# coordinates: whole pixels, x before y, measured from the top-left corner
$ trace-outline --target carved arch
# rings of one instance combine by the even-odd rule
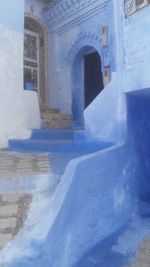
[[[67,60],[69,65],[72,66],[73,63],[76,57],[81,50],[85,47],[93,47],[101,56],[101,39],[100,35],[97,34],[92,32],[82,32],[84,31],[80,32],[75,41],[72,43],[67,55],[66,60]]]

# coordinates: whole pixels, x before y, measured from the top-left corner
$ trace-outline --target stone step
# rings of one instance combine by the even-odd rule
[[[94,152],[108,147],[112,145],[112,143],[110,142],[91,141],[80,141],[78,140],[76,141],[68,139],[62,140],[34,140],[30,139],[28,140],[10,140],[8,149],[12,151],[29,152],[56,152],[62,153],[67,152],[81,152],[85,153],[85,154]]]
[[[50,129],[44,128],[46,129],[34,129],[32,132],[32,134],[31,139],[40,140],[52,140],[56,139],[54,140],[65,139],[73,139],[74,137],[74,133],[70,128],[69,130],[65,129],[61,130],[63,129]]]
[[[55,108],[42,108],[40,109],[41,113],[47,112],[48,113],[55,113],[56,114],[60,112],[59,109]]]
[[[9,217],[11,218],[7,217],[9,218],[1,218],[0,221],[0,231],[3,230],[8,229],[12,229],[16,227],[17,218],[15,217]]]
[[[0,205],[0,219],[1,217],[12,216],[16,216],[17,214],[17,208],[18,208],[16,204],[11,205],[13,204],[9,205]]]
[[[57,113],[53,113],[45,112],[41,114],[41,119],[46,120],[55,120],[59,121],[66,120],[71,120],[71,115],[66,114],[68,115]]]
[[[41,127],[43,128],[58,129],[67,129],[71,128],[71,120],[42,120],[41,123]]]

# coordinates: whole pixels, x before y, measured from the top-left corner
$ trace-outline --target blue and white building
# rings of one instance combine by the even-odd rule
[[[149,207],[150,199],[150,143],[149,139],[150,127],[150,83],[149,64],[150,52],[149,23],[150,0],[21,0],[5,0],[0,7],[0,127],[0,148],[7,147],[9,139],[18,139],[17,143],[10,142],[10,148],[17,149],[23,140],[32,137],[32,130],[43,127],[72,129],[75,142],[72,149],[80,145],[93,151],[70,162],[50,204],[51,212],[45,220],[49,220],[48,230],[44,237],[40,239],[31,240],[31,246],[27,254],[23,254],[22,258],[12,260],[10,267],[24,266],[79,267],[95,267],[100,262],[102,267],[122,266],[130,259],[134,252],[135,246],[134,241],[129,247],[134,249],[128,250],[122,231],[127,230],[130,236],[128,225],[135,218],[135,226],[139,229],[144,222],[136,221],[141,205],[143,214],[149,217],[150,211],[145,211],[145,205]],[[112,263],[104,260],[104,255],[108,255],[113,258]],[[107,148],[100,151],[99,144],[105,143]],[[115,237],[122,234],[115,244]],[[26,82],[30,82],[29,88]]]

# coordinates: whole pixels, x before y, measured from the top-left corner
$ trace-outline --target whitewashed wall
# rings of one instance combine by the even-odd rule
[[[30,135],[30,129],[35,128],[40,126],[39,112],[37,96],[34,92],[27,92],[23,90],[23,36],[24,14],[24,2],[19,0],[11,1],[13,0],[7,0],[2,4],[0,14],[5,12],[5,17],[0,15],[0,147],[4,147],[7,146],[8,140],[14,138],[28,138]],[[11,9],[15,11],[7,14],[6,10]]]

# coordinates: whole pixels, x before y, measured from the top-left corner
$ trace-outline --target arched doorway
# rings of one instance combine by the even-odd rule
[[[101,58],[97,50],[90,46],[84,46],[78,53],[75,58],[73,62],[72,69],[72,107],[73,127],[76,128],[84,128],[84,111],[87,107],[103,89],[104,88],[101,62]]]
[[[44,109],[47,105],[48,95],[47,68],[47,63],[48,57],[47,53],[48,41],[48,35],[44,25],[43,24],[39,19],[33,16],[27,15],[25,15],[24,30],[24,83],[27,78],[25,78],[31,76],[33,81],[34,86],[33,89],[37,91],[39,100],[40,108],[40,109]]]
[[[86,108],[96,97],[103,89],[104,88],[103,81],[103,77],[101,67],[101,59],[99,53],[96,51],[94,51],[90,53],[85,55],[84,58],[84,107]]]

